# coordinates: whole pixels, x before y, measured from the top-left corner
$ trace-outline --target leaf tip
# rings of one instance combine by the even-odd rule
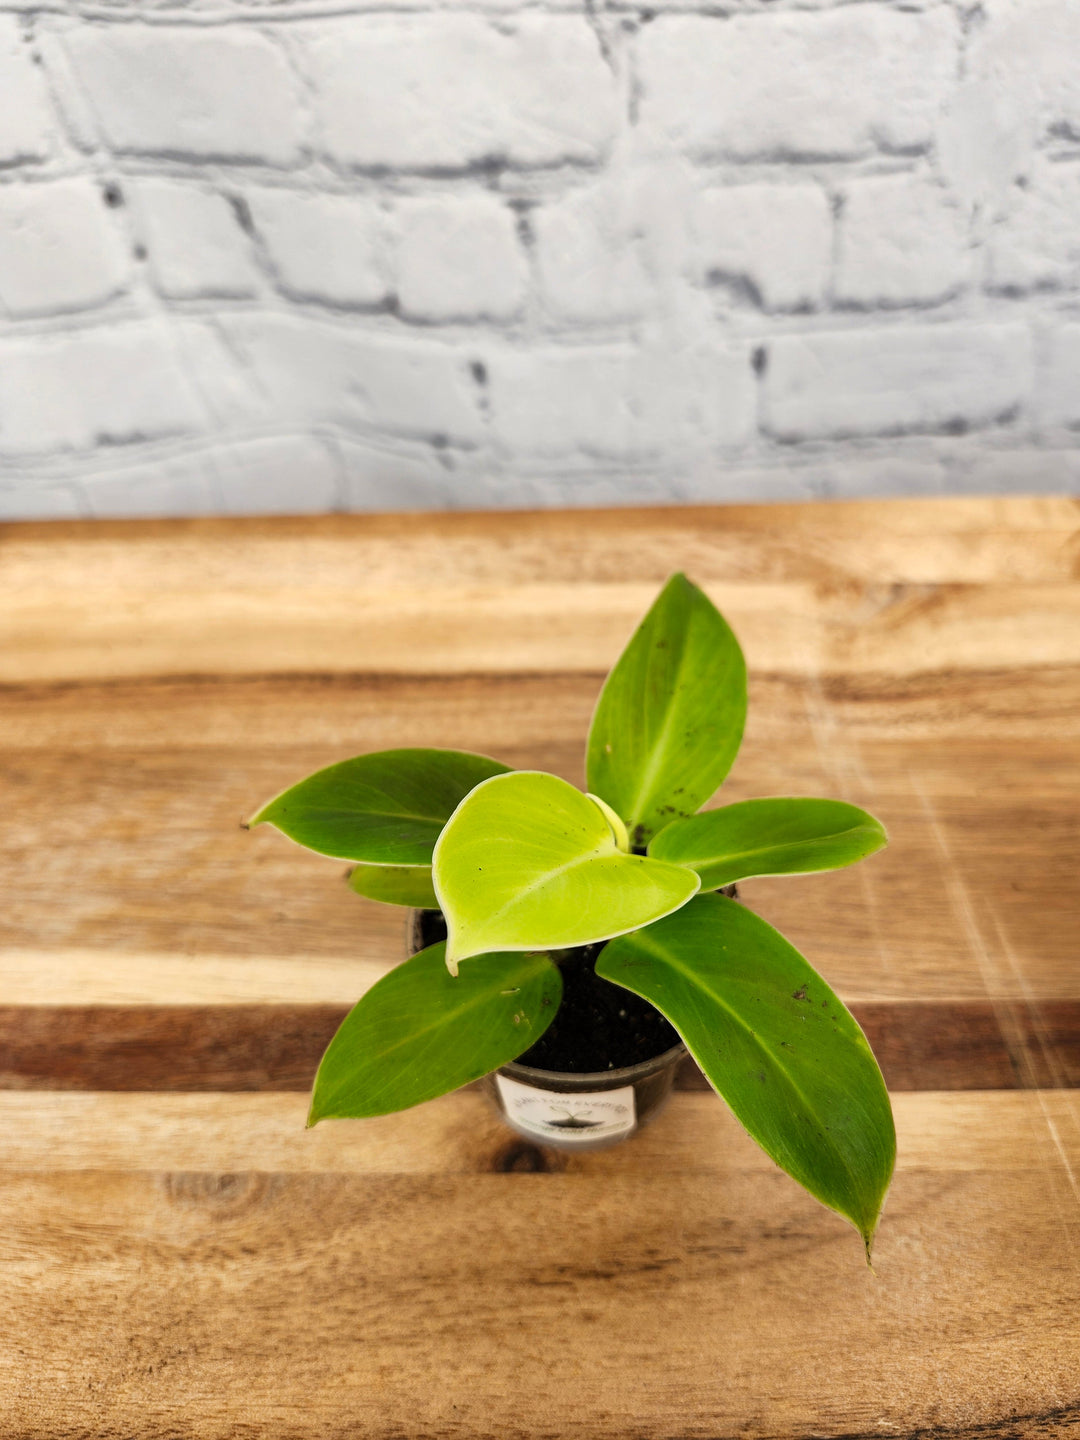
[[[881,1217],[880,1208],[870,1224],[864,1228],[861,1224],[857,1227],[863,1242],[866,1266],[877,1279],[877,1273],[872,1262],[872,1249]]]
[[[267,818],[266,813],[268,806],[264,806],[248,818],[240,821],[240,829],[247,831],[262,823],[265,823]]]

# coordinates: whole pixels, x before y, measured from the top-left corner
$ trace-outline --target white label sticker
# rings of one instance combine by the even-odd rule
[[[633,1086],[595,1092],[556,1092],[542,1089],[496,1074],[495,1079],[507,1115],[519,1129],[536,1137],[565,1145],[592,1144],[599,1140],[612,1140],[627,1137],[636,1127],[635,1100]]]

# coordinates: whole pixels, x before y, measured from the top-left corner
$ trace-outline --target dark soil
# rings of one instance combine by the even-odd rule
[[[543,1070],[574,1073],[593,1073],[637,1064],[666,1052],[679,1043],[678,1033],[648,1001],[596,975],[594,965],[605,944],[601,943],[559,953],[557,957],[563,979],[563,999],[553,1021],[537,1042],[519,1058],[519,1063]]]
[[[679,1035],[655,1007],[637,995],[596,975],[594,965],[606,942],[551,954],[562,972],[563,998],[554,1020],[536,1044],[518,1058],[519,1063],[541,1070],[566,1073],[594,1073],[633,1065],[665,1053],[679,1043]],[[423,911],[421,919],[421,936],[426,947],[446,938],[446,925],[439,911]],[[725,893],[733,893],[734,886],[725,888]]]

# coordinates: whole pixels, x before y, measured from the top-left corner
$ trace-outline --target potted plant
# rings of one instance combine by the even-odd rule
[[[269,801],[247,824],[269,823],[318,854],[356,862],[348,882],[361,895],[412,908],[413,954],[368,990],[335,1034],[317,1070],[308,1122],[393,1113],[482,1078],[508,1121],[521,1132],[564,1147],[608,1143],[631,1134],[669,1090],[675,1067],[687,1050],[754,1140],[797,1182],[856,1226],[868,1253],[895,1162],[895,1136],[888,1093],[864,1034],[840,1000],[792,945],[734,898],[734,882],[750,877],[828,870],[855,862],[886,844],[884,827],[865,811],[838,800],[798,797],[754,799],[698,813],[726,777],[739,747],[746,715],[746,667],[732,630],[700,589],[679,573],[668,581],[604,683],[588,733],[585,793],[552,774],[512,770],[494,759],[454,750],[399,749],[352,758],[318,771]]]

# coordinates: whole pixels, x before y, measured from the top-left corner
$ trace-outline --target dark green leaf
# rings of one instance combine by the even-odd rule
[[[381,902],[418,908],[438,909],[438,902],[433,887],[430,866],[418,866],[359,865],[349,874],[349,886],[357,893]]]
[[[650,1000],[675,1026],[707,1078],[770,1157],[817,1198],[849,1219],[863,1236],[867,1254],[893,1170],[895,1135],[889,1098],[880,1071],[860,1027],[825,982],[781,935],[735,901],[710,893],[697,896],[675,914],[609,943],[598,958],[596,973]]]
[[[703,889],[713,889],[748,877],[825,871],[852,864],[887,844],[885,829],[872,815],[848,803],[830,799],[789,797],[748,800],[673,822],[653,838],[648,848],[649,856],[690,867],[700,875]]]
[[[587,748],[587,790],[603,798],[626,822],[632,845],[639,846],[676,817],[692,815],[723,781],[738,751],[746,716],[746,668],[740,647],[728,625],[703,592],[680,573],[671,577],[607,678],[592,719]]]
[[[430,865],[433,847],[446,821],[463,798],[481,781],[509,771],[504,764],[480,755],[441,749],[398,749],[358,756],[314,773],[271,800],[248,823],[250,827],[268,822],[305,847],[331,857],[397,865]]]
[[[445,966],[445,944],[441,942],[423,950],[381,978],[348,1014],[325,1052],[316,1076],[308,1125],[325,1118],[367,1117],[399,1111],[459,1088],[518,1057],[543,1034],[556,1012],[562,993],[561,973],[545,954],[493,953],[478,958],[453,979]]]

